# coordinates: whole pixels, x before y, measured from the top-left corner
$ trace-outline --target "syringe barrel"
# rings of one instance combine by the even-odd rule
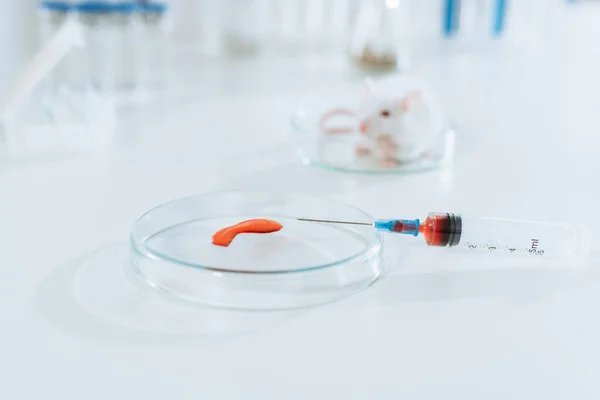
[[[589,255],[591,243],[591,232],[586,226],[575,224],[566,224],[483,217],[442,213],[430,213],[424,224],[423,233],[428,244],[432,245],[452,247],[460,247],[470,251],[479,251],[538,257],[546,259],[580,259],[585,258]]]

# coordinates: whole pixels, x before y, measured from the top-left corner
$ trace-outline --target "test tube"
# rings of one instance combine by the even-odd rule
[[[39,22],[39,41],[41,45],[45,45],[50,38],[59,30],[72,14],[72,3],[69,1],[48,1],[44,0],[39,2],[38,14]],[[70,63],[62,63],[62,65],[56,67],[51,77],[43,83],[49,88],[53,88],[57,85],[62,84],[68,80],[73,80],[77,76],[69,71]]]
[[[102,1],[80,1],[74,4],[74,8],[78,15],[80,22],[84,25],[89,45],[86,59],[88,72],[92,77],[96,87],[111,92],[134,89],[137,85],[136,62],[138,58],[136,45],[139,31],[139,21],[138,4],[134,1],[106,0]]]
[[[461,4],[461,0],[445,0],[444,5],[443,11],[442,27],[443,35],[449,37],[455,35],[459,28],[460,10]]]
[[[161,0],[140,0],[140,11],[142,16],[141,31],[139,37],[140,41],[136,45],[139,49],[139,58],[137,61],[137,65],[139,72],[140,85],[145,88],[161,87],[165,85],[168,78],[171,58],[168,40],[172,30],[172,20],[170,17],[170,5],[167,1]]]
[[[492,36],[499,36],[503,33],[504,29],[507,11],[507,6],[508,0],[495,0],[492,28]]]
[[[41,42],[46,42],[59,28],[68,17],[72,9],[72,4],[68,1],[40,1],[39,5],[40,35]]]
[[[509,4],[508,0],[445,0],[442,12],[442,32],[445,37],[457,37],[473,39],[477,41],[487,37],[500,37],[504,32],[506,24]]]

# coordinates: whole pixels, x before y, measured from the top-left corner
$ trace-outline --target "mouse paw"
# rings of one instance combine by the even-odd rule
[[[384,168],[394,168],[399,166],[400,164],[396,159],[387,157],[382,159],[379,162],[380,166]]]
[[[399,147],[394,139],[387,136],[385,136],[378,139],[379,149],[384,158],[393,158],[398,151]]]
[[[370,149],[366,147],[358,146],[355,150],[355,154],[358,156],[367,156],[371,154],[371,149]]]

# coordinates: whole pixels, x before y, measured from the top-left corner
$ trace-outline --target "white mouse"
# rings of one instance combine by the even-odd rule
[[[329,128],[323,127],[328,133],[352,133],[355,137],[355,153],[359,158],[372,157],[383,167],[392,167],[415,161],[426,155],[431,146],[432,139],[440,129],[441,112],[430,93],[425,89],[424,85],[413,78],[406,76],[388,77],[377,81],[368,78],[365,82],[362,97],[357,111],[338,109],[332,111],[323,117],[323,123],[333,115],[348,115],[358,118],[357,128]]]
[[[422,89],[409,79],[382,80],[377,83],[367,78],[360,107],[358,112],[359,124],[356,152],[357,156],[374,156],[382,166],[389,167],[417,160],[424,155],[428,147],[426,120],[427,116],[422,112],[425,107]]]

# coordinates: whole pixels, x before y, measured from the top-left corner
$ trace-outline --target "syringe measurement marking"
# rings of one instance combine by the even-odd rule
[[[460,246],[469,250],[488,250],[492,252],[499,251],[507,252],[512,253],[518,252],[523,253],[527,253],[531,255],[542,255],[546,252],[542,249],[539,249],[539,239],[532,239],[532,247],[530,248],[509,246],[503,245],[493,244],[495,245],[487,244],[479,244],[468,242],[466,242],[461,245]]]

